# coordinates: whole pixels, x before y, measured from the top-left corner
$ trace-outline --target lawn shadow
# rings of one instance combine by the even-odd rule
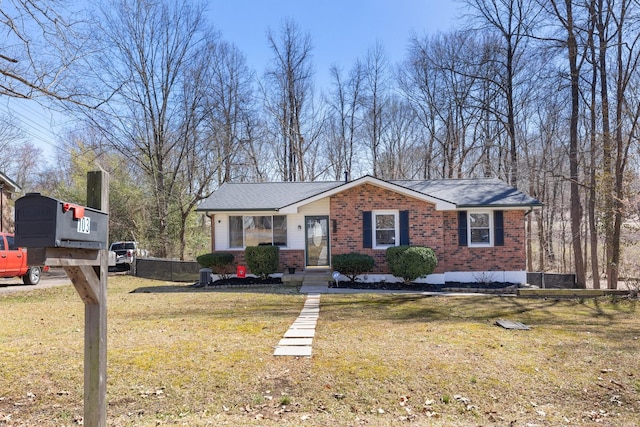
[[[547,298],[535,299],[493,295],[467,296],[446,296],[410,294],[388,294],[384,295],[360,294],[347,299],[340,299],[323,298],[321,306],[325,314],[333,307],[342,315],[348,315],[352,309],[354,315],[362,311],[364,305],[373,308],[371,316],[379,316],[385,320],[423,322],[448,321],[471,322],[484,322],[501,319],[513,320],[525,323],[529,326],[564,326],[568,328],[583,329],[587,330],[595,325],[612,325],[623,319],[636,314],[636,300],[621,300],[617,303],[609,298],[592,300]],[[639,335],[640,329],[629,333]]]

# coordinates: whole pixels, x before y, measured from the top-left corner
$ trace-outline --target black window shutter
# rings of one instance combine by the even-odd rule
[[[409,210],[404,210],[399,212],[400,237],[400,245],[410,245],[409,228]]]
[[[363,211],[363,248],[372,248],[372,211]]]
[[[459,242],[459,246],[468,246],[467,237],[467,211],[458,211],[458,226]]]
[[[504,224],[503,211],[494,211],[494,246],[504,246]]]

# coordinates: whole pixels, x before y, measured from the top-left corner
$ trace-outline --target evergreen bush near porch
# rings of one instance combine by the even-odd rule
[[[234,254],[222,252],[218,252],[214,253],[210,253],[201,255],[196,258],[196,261],[204,268],[209,268],[222,279],[228,279],[232,273],[231,265],[235,259]]]
[[[279,246],[264,245],[259,246],[254,246],[246,247],[245,252],[245,259],[251,273],[263,279],[267,279],[269,275],[277,272],[279,267]]]
[[[332,258],[332,265],[334,269],[349,278],[352,283],[356,280],[357,276],[364,273],[372,270],[375,263],[373,257],[368,255],[354,252],[354,253],[334,255]]]
[[[399,246],[389,247],[386,252],[386,257],[389,269],[394,276],[402,278],[405,283],[409,284],[418,278],[433,273],[437,264],[437,258],[434,251],[431,248],[419,246],[411,246],[403,245]]]

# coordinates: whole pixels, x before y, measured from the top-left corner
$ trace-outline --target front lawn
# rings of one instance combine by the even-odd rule
[[[635,301],[607,299],[594,300],[544,300],[509,297],[430,297],[402,294],[322,295],[312,358],[274,357],[272,351],[301,311],[305,297],[286,287],[226,288],[214,291],[123,276],[109,278],[108,313],[108,426],[204,425],[319,426],[464,425],[542,425],[636,425],[640,412],[640,320]],[[0,297],[0,426],[72,426],[81,424],[83,409],[83,358],[84,308],[72,285]],[[529,331],[507,330],[494,325],[497,318],[518,321],[532,327]]]

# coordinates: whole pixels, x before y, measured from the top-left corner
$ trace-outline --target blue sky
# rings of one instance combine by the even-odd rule
[[[404,58],[409,37],[413,34],[422,35],[453,30],[461,5],[453,0],[325,0],[321,1],[293,0],[213,0],[208,3],[210,20],[219,31],[224,39],[235,44],[245,55],[250,66],[260,75],[271,58],[271,52],[267,43],[266,32],[269,27],[277,34],[284,18],[292,18],[304,33],[309,33],[314,47],[313,54],[317,79],[324,80],[331,65],[336,64],[347,70],[377,42],[382,44],[392,64]]]
[[[376,42],[381,42],[392,64],[401,61],[405,56],[408,39],[412,34],[421,35],[451,31],[456,25],[456,19],[460,14],[460,3],[454,0],[326,0],[313,2],[305,0],[208,0],[208,18],[226,41],[234,43],[244,54],[250,67],[260,76],[273,55],[267,43],[266,32],[270,27],[277,35],[284,18],[292,18],[304,33],[308,33],[312,41],[316,88],[322,91],[329,80],[329,67],[335,63],[347,72],[358,58],[363,58]],[[58,114],[52,114],[30,101],[0,100],[0,115],[13,110],[15,118],[25,130],[27,137],[43,150],[45,159],[53,160],[57,138],[56,134],[65,124]]]

